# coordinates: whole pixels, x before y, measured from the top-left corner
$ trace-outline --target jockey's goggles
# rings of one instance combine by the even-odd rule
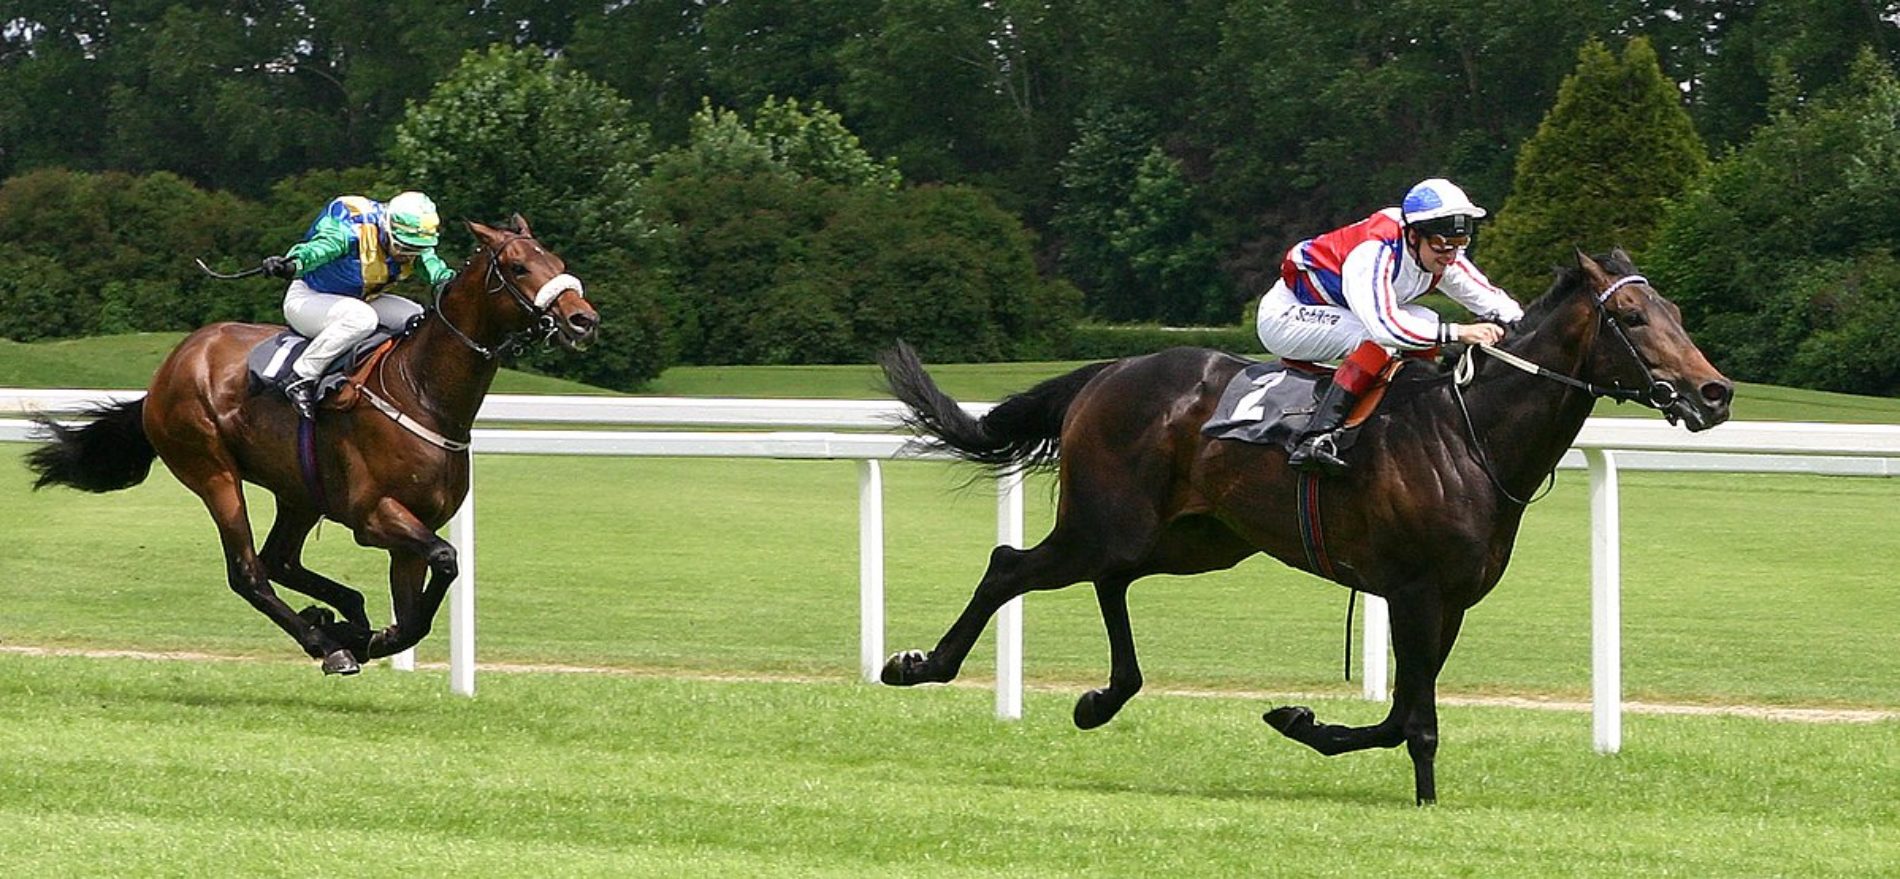
[[[1425,244],[1434,252],[1440,254],[1452,254],[1471,245],[1472,237],[1467,234],[1446,235],[1440,234],[1428,234],[1423,236]]]

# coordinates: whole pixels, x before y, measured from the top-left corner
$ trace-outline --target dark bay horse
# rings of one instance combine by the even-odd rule
[[[468,222],[478,247],[416,330],[367,373],[353,409],[320,408],[314,427],[315,482],[307,483],[298,458],[299,417],[283,394],[250,390],[246,355],[282,327],[224,322],[204,327],[184,339],[155,372],[144,398],[95,408],[84,426],[69,427],[42,420],[51,440],[28,455],[38,488],[57,484],[99,493],[126,488],[144,480],[156,456],[206,505],[220,533],[230,588],[284,630],[329,674],[355,674],[361,661],[403,651],[424,638],[459,567],[453,547],[435,534],[461,505],[469,487],[468,439],[475,416],[499,367],[499,354],[537,338],[553,338],[570,349],[584,346],[596,333],[598,315],[561,259],[534,239],[526,221],[516,214],[506,229]],[[362,593],[301,566],[306,536],[324,516],[351,528],[357,543],[389,551],[394,623],[373,633]],[[241,483],[257,484],[276,495],[276,515],[261,552],[256,551]],[[321,606],[294,612],[270,585],[272,581],[323,602],[344,614],[342,623]]]
[[[1414,765],[1417,803],[1435,801],[1436,681],[1467,612],[1497,584],[1509,560],[1525,504],[1578,435],[1599,394],[1635,399],[1698,432],[1727,420],[1733,388],[1687,336],[1678,309],[1648,284],[1620,250],[1605,257],[1578,256],[1500,346],[1547,374],[1529,373],[1479,350],[1468,386],[1430,363],[1412,363],[1401,373],[1349,453],[1350,471],[1311,483],[1330,566],[1308,559],[1295,497],[1302,484],[1279,448],[1208,439],[1200,432],[1230,380],[1248,362],[1222,352],[1182,348],[1085,367],[1004,400],[979,421],[940,390],[907,346],[886,354],[883,365],[892,391],[911,411],[906,421],[931,444],[999,471],[1058,465],[1059,499],[1054,529],[1032,549],[996,548],[969,604],[932,650],[897,652],[881,672],[884,683],[903,686],[952,680],[993,613],[1024,593],[1092,580],[1108,634],[1111,664],[1108,686],[1081,695],[1073,719],[1083,730],[1106,724],[1143,685],[1125,601],[1130,583],[1148,574],[1190,574],[1228,568],[1258,551],[1388,600],[1397,673],[1390,712],[1366,728],[1319,723],[1305,706],[1276,707],[1262,718],[1277,731],[1326,755],[1405,743]]]

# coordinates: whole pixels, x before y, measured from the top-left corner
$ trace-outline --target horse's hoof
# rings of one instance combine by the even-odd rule
[[[357,660],[348,650],[340,648],[331,652],[324,657],[321,666],[324,675],[353,675],[359,673],[361,669]]]
[[[1265,723],[1284,735],[1296,738],[1298,733],[1311,728],[1315,722],[1315,715],[1309,708],[1302,706],[1281,706],[1264,713],[1262,718]]]
[[[1106,699],[1107,691],[1103,689],[1095,689],[1084,693],[1078,700],[1074,708],[1073,717],[1075,726],[1084,731],[1100,727],[1115,717],[1121,706]]]
[[[927,662],[927,656],[921,650],[910,650],[893,654],[887,661],[880,675],[881,683],[893,686],[910,686],[925,681],[920,671]]]

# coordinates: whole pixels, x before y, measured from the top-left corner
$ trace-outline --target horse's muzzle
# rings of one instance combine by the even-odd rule
[[[570,351],[582,351],[589,347],[597,338],[598,322],[598,314],[591,311],[577,311],[555,320],[556,338],[561,346]]]
[[[1693,394],[1681,394],[1671,385],[1670,392],[1671,399],[1666,405],[1658,407],[1672,423],[1679,420],[1690,432],[1698,432],[1712,428],[1728,420],[1730,416],[1734,390],[1733,383],[1723,377],[1701,383]]]

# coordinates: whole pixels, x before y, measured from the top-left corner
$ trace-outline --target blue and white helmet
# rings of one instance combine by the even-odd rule
[[[1415,185],[1406,195],[1401,206],[1404,225],[1426,234],[1455,235],[1471,235],[1475,230],[1477,220],[1486,216],[1487,212],[1472,202],[1461,188],[1443,178],[1429,178]]]

